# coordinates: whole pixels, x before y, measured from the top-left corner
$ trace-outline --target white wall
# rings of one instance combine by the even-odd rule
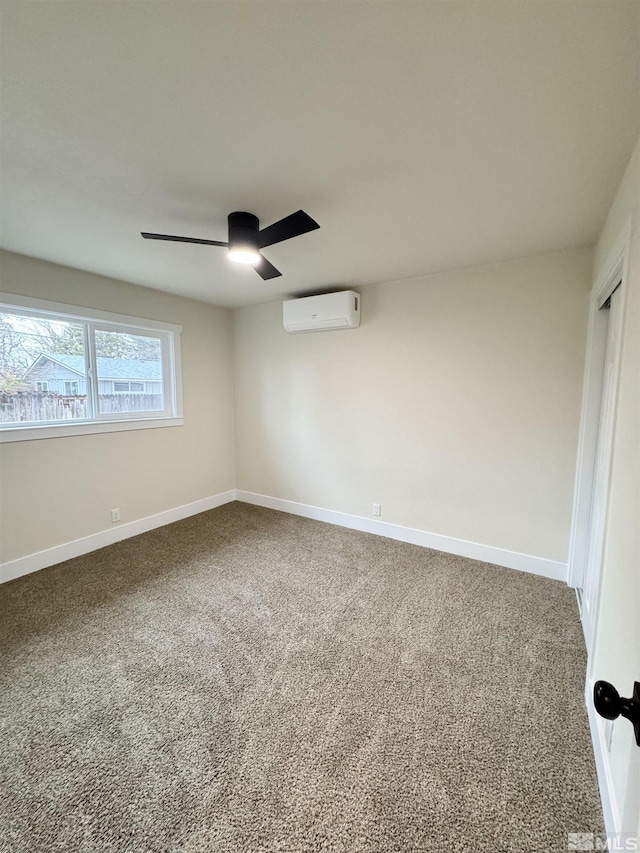
[[[593,678],[611,681],[625,697],[631,695],[634,680],[640,681],[640,145],[639,141],[606,222],[595,253],[595,276],[604,264],[625,224],[630,221],[632,227],[619,387],[614,432],[610,500],[602,573],[600,605],[596,623],[594,648],[589,668]],[[625,720],[618,720],[614,725],[611,751],[606,758],[610,771],[614,807],[618,809],[621,831],[640,833],[640,749],[635,745],[632,726]]]
[[[283,329],[280,302],[234,311],[235,334],[237,485],[239,489],[369,517],[373,501],[382,503],[382,520],[435,533],[553,560],[566,562],[575,464],[592,251],[578,250],[364,288],[361,329],[289,336]]]
[[[282,327],[280,302],[235,311],[235,353],[237,470],[234,484],[233,375],[230,311],[9,253],[1,253],[2,290],[182,324],[185,426],[5,444],[0,449],[0,517],[3,563],[110,528],[110,507],[120,506],[124,523],[237,488],[368,517],[374,500],[383,504],[383,521],[564,563],[566,558],[591,257],[586,249],[364,288],[363,323],[360,330],[289,336]]]
[[[184,426],[18,442],[0,445],[0,562],[6,562],[111,528],[110,508],[120,507],[123,524],[234,488],[234,450],[231,315],[228,310],[2,251],[0,255],[1,291],[183,325],[182,343]]]

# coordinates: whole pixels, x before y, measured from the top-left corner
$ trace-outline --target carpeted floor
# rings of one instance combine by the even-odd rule
[[[0,850],[30,853],[182,851],[388,853],[427,851],[434,853],[559,853],[567,849],[567,832],[601,830],[601,815],[583,698],[585,656],[574,594],[560,583],[236,502],[1,586],[2,662],[0,705],[2,732]]]

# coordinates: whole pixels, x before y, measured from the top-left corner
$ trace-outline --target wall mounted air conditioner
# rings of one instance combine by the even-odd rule
[[[292,333],[326,330],[357,328],[360,324],[361,298],[360,294],[353,291],[343,291],[285,301],[283,305],[283,324],[287,332]]]

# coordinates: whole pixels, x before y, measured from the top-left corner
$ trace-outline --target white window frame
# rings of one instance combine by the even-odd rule
[[[0,443],[98,433],[176,426],[183,425],[180,339],[183,327],[175,324],[47,301],[8,293],[0,293],[0,311],[38,318],[83,323],[85,338],[85,371],[87,382],[87,399],[92,416],[85,419],[60,422],[40,422],[0,425]],[[158,337],[162,340],[162,379],[164,410],[159,412],[141,412],[100,414],[98,406],[98,382],[95,351],[95,333],[99,330]]]
[[[167,344],[162,346],[162,392],[165,409],[161,412],[134,412],[126,413],[126,420],[146,420],[156,415],[160,417],[171,417],[168,413],[172,408],[174,395],[165,377],[169,377],[173,372],[171,362],[171,345],[168,338],[172,336],[168,334],[165,339],[165,330],[161,329],[138,326],[134,327],[115,322],[107,323],[101,321],[90,323],[92,332],[98,331],[111,332],[123,334],[134,334],[140,337],[152,337],[167,340]],[[92,376],[93,401],[92,406],[94,412],[102,421],[123,421],[123,413],[100,414],[99,409],[99,385],[100,377],[97,372],[97,358],[95,352],[95,335],[91,334],[88,341],[89,345],[90,363],[96,366]],[[115,391],[115,380],[113,393],[128,393]]]

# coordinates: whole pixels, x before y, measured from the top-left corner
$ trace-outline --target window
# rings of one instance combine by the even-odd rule
[[[114,382],[114,392],[121,393],[140,393],[144,392],[144,382]]]
[[[62,305],[27,298],[4,295],[0,304],[0,442],[94,432],[178,425],[182,424],[179,364],[180,326]]]

